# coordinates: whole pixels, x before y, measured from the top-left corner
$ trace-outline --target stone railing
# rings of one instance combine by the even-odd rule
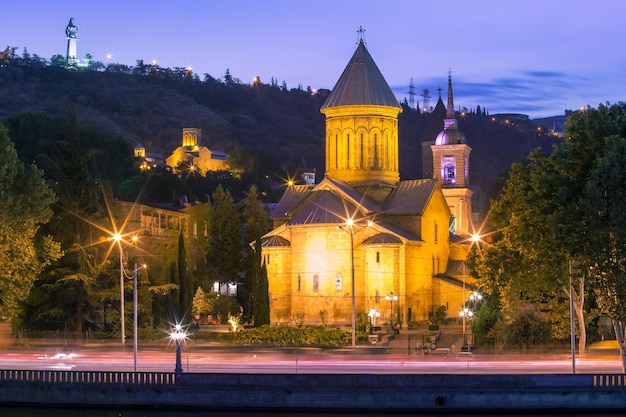
[[[19,382],[83,384],[126,384],[152,386],[159,385],[174,385],[176,382],[175,374],[168,372],[126,372],[104,371],[73,371],[51,370],[0,370],[0,382]]]

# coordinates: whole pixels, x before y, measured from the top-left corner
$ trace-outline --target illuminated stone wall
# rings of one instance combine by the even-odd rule
[[[351,183],[373,180],[378,180],[393,184],[399,182],[398,151],[398,123],[397,119],[400,109],[395,107],[373,106],[347,106],[327,108],[323,111],[326,116],[326,173],[333,178]]]

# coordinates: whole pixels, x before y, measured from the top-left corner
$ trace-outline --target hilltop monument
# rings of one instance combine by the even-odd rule
[[[67,42],[66,59],[68,65],[75,65],[78,63],[77,54],[77,50],[78,32],[79,26],[74,24],[74,18],[70,18],[68,25],[66,27],[65,31]]]

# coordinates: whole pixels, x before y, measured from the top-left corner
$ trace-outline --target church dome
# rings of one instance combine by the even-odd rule
[[[466,140],[465,136],[457,127],[455,119],[444,119],[444,128],[437,136],[435,140],[435,145],[463,144],[465,144]],[[448,124],[449,121],[453,122]]]
[[[327,108],[344,106],[359,105],[368,105],[394,107],[401,109],[399,102],[389,86],[369,53],[365,47],[363,40],[361,40],[358,47],[334,88],[321,109],[322,113]]]

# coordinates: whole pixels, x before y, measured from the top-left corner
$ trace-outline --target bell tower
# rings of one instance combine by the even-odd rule
[[[473,192],[469,187],[469,159],[471,148],[466,143],[466,139],[463,133],[458,130],[454,109],[451,75],[449,71],[448,82],[448,90],[447,111],[443,129],[437,136],[434,143],[431,147],[433,158],[433,176],[438,180],[452,214],[450,226],[450,231],[458,235],[470,235],[473,230],[471,226],[472,212],[472,204],[471,200]]]

